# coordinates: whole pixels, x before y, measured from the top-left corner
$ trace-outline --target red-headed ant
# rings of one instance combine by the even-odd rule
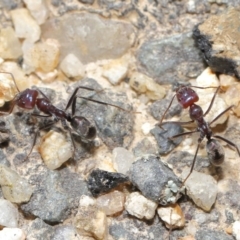
[[[173,101],[176,96],[179,103],[185,109],[189,108],[189,115],[192,121],[184,122],[171,122],[176,124],[185,125],[191,123],[196,122],[197,126],[197,130],[182,133],[177,135],[172,136],[170,139],[176,138],[182,136],[189,135],[193,133],[200,132],[200,135],[198,139],[198,143],[196,151],[194,156],[192,165],[189,173],[183,182],[184,184],[188,178],[191,174],[194,168],[195,163],[198,151],[202,141],[206,136],[207,140],[206,147],[209,160],[212,164],[217,166],[221,164],[224,160],[224,152],[223,148],[220,144],[215,138],[219,139],[234,147],[237,151],[240,157],[240,152],[237,145],[227,139],[222,137],[218,135],[214,135],[210,127],[212,123],[213,123],[233,107],[233,105],[227,108],[223,111],[210,122],[209,123],[204,120],[204,116],[208,114],[211,109],[218,91],[219,91],[220,87],[217,88],[213,96],[209,106],[204,114],[202,109],[199,105],[195,104],[199,99],[199,97],[195,91],[190,87],[194,87],[204,89],[208,87],[185,86],[181,86],[177,88],[176,93],[173,97],[169,105],[165,111],[160,121],[159,126],[161,127],[162,122]]]
[[[30,151],[27,155],[26,158],[30,155],[32,151],[36,141],[37,136],[40,131],[48,128],[60,121],[65,129],[69,131],[74,150],[75,153],[75,146],[72,134],[75,133],[86,141],[92,141],[96,136],[97,131],[95,126],[93,126],[89,120],[82,116],[75,116],[76,104],[77,97],[79,98],[94,102],[101,104],[113,106],[123,110],[128,111],[118,106],[111,104],[88,98],[82,97],[77,95],[79,89],[83,89],[98,92],[100,92],[88,87],[82,86],[76,87],[71,96],[64,110],[59,109],[52,104],[50,100],[41,90],[37,88],[33,89],[25,89],[24,91],[20,91],[17,86],[14,76],[8,72],[0,72],[6,74],[10,74],[18,91],[18,92],[12,101],[12,104],[8,112],[0,112],[3,114],[11,114],[15,106],[19,107],[26,110],[32,110],[36,107],[40,111],[46,115],[31,113],[32,116],[41,117],[53,117],[53,121],[41,127],[36,131]],[[69,108],[71,106],[71,112],[70,114],[66,112]],[[66,125],[69,121],[70,126]],[[40,94],[43,97],[39,97]]]

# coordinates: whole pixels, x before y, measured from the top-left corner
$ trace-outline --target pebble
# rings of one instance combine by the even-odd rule
[[[77,57],[73,54],[69,54],[61,61],[60,68],[65,75],[70,78],[76,78],[80,79],[84,77],[85,73],[85,68],[84,66]]]
[[[119,191],[113,191],[111,192],[100,196],[95,200],[98,202],[96,202],[99,208],[104,210],[107,216],[109,216],[122,212],[124,208],[125,194]]]
[[[112,154],[113,152],[113,157],[112,162],[113,160],[113,166],[114,168],[118,173],[127,174],[131,166],[135,159],[133,153],[126,149],[121,147],[116,147],[118,148],[114,148]]]
[[[164,207],[159,207],[157,210],[159,217],[165,222],[167,227],[172,229],[184,227],[185,223],[185,220],[184,215],[179,205],[177,204],[175,204],[170,206]]]
[[[128,212],[130,214],[140,219],[142,219],[144,218],[148,220],[152,219],[154,217],[156,209],[158,204],[155,202],[146,198],[138,192],[133,192],[127,196],[125,204],[125,208]]]
[[[230,87],[229,85],[229,87],[224,95],[224,98],[228,106],[234,105],[234,108],[233,106],[232,110],[239,118],[240,114],[240,100],[239,95],[240,87],[239,83],[234,82]]]
[[[0,36],[0,57],[4,59],[15,59],[19,58],[22,54],[21,44],[14,31],[13,29],[14,28],[9,27],[1,29]]]
[[[240,221],[235,221],[232,226],[233,236],[237,239],[235,240],[240,240]]]
[[[233,240],[232,236],[230,236],[224,232],[210,229],[208,228],[200,228],[199,230],[198,228],[197,234],[196,232],[195,239],[198,240]]]
[[[33,192],[33,188],[32,187],[28,182],[28,181],[18,175],[19,174],[8,167],[1,164],[0,165],[0,183],[4,197],[5,198],[11,202],[15,203],[19,203],[28,202]]]
[[[166,94],[166,91],[164,87],[158,84],[151,78],[143,74],[138,72],[134,72],[131,76],[129,81],[129,85],[140,94],[143,93],[145,93],[148,97],[149,99],[154,100],[158,100],[164,98]]]
[[[183,129],[179,124],[171,123],[166,123],[168,122],[161,124],[162,130],[159,126],[155,126],[151,131],[151,133],[155,138],[157,142],[159,148],[158,150],[160,154],[167,154],[173,150],[175,148],[182,142],[183,138],[184,137],[179,137],[172,139],[168,139],[175,135],[182,133],[183,133],[184,130]]]
[[[18,209],[9,201],[4,199],[0,199],[0,225],[3,226],[7,227],[12,228],[18,227],[19,216]]]
[[[94,197],[96,197],[102,194],[109,192],[113,189],[123,184],[129,183],[129,178],[123,174],[112,172],[110,172],[98,169],[94,169],[90,174],[87,181],[88,188]]]
[[[116,85],[120,83],[127,75],[128,71],[128,60],[123,57],[121,59],[111,60],[108,64],[103,66],[103,77],[107,78],[108,80],[112,85]]]
[[[45,171],[41,174],[32,177],[31,182],[36,186],[34,190],[33,194],[29,202],[20,206],[24,214],[30,214],[36,216],[40,218],[44,221],[51,223],[56,223],[64,221],[78,205],[78,199],[83,195],[91,195],[87,188],[86,182],[81,178],[79,174],[74,173],[70,172],[67,168],[60,169],[57,171],[50,170],[45,167]]]
[[[24,8],[20,8],[10,11],[15,31],[17,37],[20,38],[26,39],[28,41],[33,43],[39,40],[39,38],[40,40],[41,30],[38,24],[35,19],[31,16],[28,10]]]
[[[0,82],[0,106],[2,106],[7,102],[13,99],[15,96],[17,92],[17,90],[12,78],[10,74],[1,74],[0,77],[1,81]]]
[[[181,185],[180,181],[170,168],[161,161],[157,156],[153,155],[146,155],[133,163],[130,172],[130,179],[132,182],[132,184],[136,186],[146,198],[150,199],[164,205],[171,203],[175,203],[179,194],[177,194]]]
[[[30,70],[30,72],[36,70],[46,72],[50,72],[54,70],[57,66],[59,62],[60,48],[58,41],[54,39],[47,39],[46,41],[33,44],[28,42],[25,46],[23,50],[24,52],[24,57],[23,55],[24,60],[25,68]]]
[[[103,18],[97,14],[76,12],[72,12],[61,17],[48,20],[42,25],[42,37],[46,39],[49,38],[53,38],[58,40],[61,46],[61,60],[70,53],[74,53],[77,58],[84,64],[103,59],[114,59],[122,57],[131,47],[135,40],[135,32],[133,26],[124,22]],[[69,26],[71,26],[71,32],[69,35]]]
[[[78,231],[94,237],[94,239],[100,240],[107,239],[107,218],[105,212],[97,207],[96,202],[96,200],[95,200],[90,197],[86,196],[82,196],[80,199],[79,203],[78,212],[74,218],[74,225],[78,230]]]
[[[216,200],[218,189],[216,180],[210,175],[194,171],[193,171],[185,183],[185,186],[187,190],[187,195],[193,200],[196,205],[206,211],[210,211],[212,207]],[[182,179],[185,179],[189,172],[189,170],[184,170],[182,174]]]
[[[42,138],[42,140],[39,149],[39,151],[44,162],[49,169],[53,170],[58,168],[65,162],[70,158],[72,157],[73,152],[72,148],[72,144],[67,141],[66,140],[65,135],[58,132],[52,130],[45,134]]]
[[[139,142],[138,142],[136,146],[133,148],[133,152],[135,157],[140,157],[147,154],[156,154],[157,152],[157,148],[156,144],[150,141],[149,138],[144,138]]]
[[[77,231],[77,230],[74,226],[68,225],[63,225],[61,226],[57,226],[55,229],[54,235],[52,236],[51,240],[81,240],[83,239],[82,237],[84,236],[80,236]]]
[[[18,228],[2,228],[4,229],[0,231],[0,239],[9,240],[24,240],[26,239],[26,235],[25,235],[24,231]]]
[[[39,25],[43,24],[46,20],[48,18],[49,12],[48,7],[47,9],[46,1],[44,0],[23,0],[31,14]]]

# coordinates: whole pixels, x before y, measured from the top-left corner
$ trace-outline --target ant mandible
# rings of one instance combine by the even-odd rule
[[[184,178],[183,185],[191,174],[194,168],[198,151],[202,140],[206,137],[207,141],[206,146],[207,151],[209,160],[212,164],[217,166],[223,163],[224,159],[224,153],[223,148],[220,144],[215,138],[219,139],[234,147],[237,151],[240,157],[240,152],[237,145],[227,139],[222,137],[218,135],[214,135],[210,127],[212,123],[213,123],[234,106],[232,105],[227,108],[218,115],[209,123],[205,121],[204,117],[208,114],[211,109],[215,99],[218,91],[219,91],[220,87],[217,88],[213,96],[209,106],[204,114],[202,109],[199,105],[195,104],[199,99],[199,97],[195,91],[191,87],[187,86],[181,86],[177,88],[176,93],[171,100],[169,105],[165,111],[158,125],[161,127],[164,118],[167,112],[171,106],[176,95],[177,100],[181,106],[185,109],[189,108],[189,115],[191,120],[187,122],[170,122],[175,123],[181,125],[185,125],[191,123],[196,122],[197,126],[197,130],[186,132],[172,136],[170,139],[176,138],[182,136],[189,135],[200,131],[200,135],[198,139],[198,144],[195,153],[192,165],[189,173],[185,179]],[[193,87],[203,89],[210,88],[208,87],[201,87],[191,86]]]
[[[103,102],[96,100],[83,97],[77,95],[79,89],[83,89],[93,91],[97,90],[88,87],[82,86],[76,87],[71,96],[66,106],[65,110],[61,110],[54,106],[46,95],[38,88],[34,89],[30,89],[28,88],[21,92],[17,86],[14,76],[8,72],[2,72],[0,73],[9,74],[13,80],[18,92],[12,101],[11,109],[7,112],[0,112],[6,115],[11,114],[15,106],[19,107],[26,110],[33,110],[36,106],[38,110],[46,115],[31,113],[31,115],[38,117],[53,117],[53,121],[41,127],[36,131],[30,151],[25,158],[28,158],[32,151],[35,144],[38,133],[40,131],[48,128],[60,121],[62,122],[63,127],[69,131],[74,150],[73,155],[75,151],[75,145],[72,134],[75,133],[87,141],[93,140],[96,136],[96,127],[91,124],[89,120],[82,116],[75,116],[76,102],[77,98],[79,98],[106,105],[113,106],[123,110],[128,111],[118,106],[108,103]],[[66,112],[71,105],[71,112],[70,114]],[[67,122],[69,122],[71,127],[67,126]],[[40,94],[43,97],[39,97]]]

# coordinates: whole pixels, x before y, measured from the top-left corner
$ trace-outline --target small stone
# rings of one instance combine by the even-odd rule
[[[128,61],[124,57],[120,59],[113,60],[108,64],[103,67],[103,76],[107,78],[111,84],[116,85],[120,83],[127,75],[128,71]]]
[[[68,54],[62,61],[60,65],[60,68],[67,77],[72,78],[80,78],[80,79],[84,77],[85,73],[85,68],[84,66],[74,54]]]
[[[217,184],[216,180],[211,176],[206,174],[194,171],[193,171],[186,181],[185,186],[187,190],[187,195],[193,200],[196,205],[206,211],[210,211],[213,204],[215,203],[218,191]],[[189,170],[185,170],[182,174],[182,179],[186,178],[189,172]]]
[[[9,201],[4,199],[0,199],[0,225],[3,226],[13,228],[18,227],[19,215],[17,208]]]
[[[100,196],[96,199],[98,207],[104,210],[107,216],[110,216],[123,211],[124,208],[125,194],[119,191],[114,191]]]
[[[57,69],[55,69],[51,72],[47,72],[37,71],[34,73],[40,78],[43,83],[51,83],[58,77],[58,73]]]
[[[104,193],[110,192],[113,189],[121,185],[122,184],[129,183],[129,178],[126,176],[122,174],[113,172],[108,172],[103,170],[97,169],[95,170],[93,170],[89,176],[87,181],[88,187],[94,197],[96,197]]]
[[[9,74],[6,74],[0,73],[0,106],[2,106],[7,102],[13,99],[17,93],[17,90],[12,78],[13,77]]]
[[[232,228],[233,234],[233,236],[237,239],[235,240],[240,240],[240,221],[235,221],[233,224]]]
[[[18,38],[22,38],[26,39],[31,42],[35,42],[39,40],[40,39],[41,31],[40,27],[39,26],[35,20],[32,17],[27,9],[23,8],[20,8],[10,11],[13,22],[15,30],[15,32]]]
[[[209,67],[207,68],[198,76],[196,80],[197,86],[206,87],[216,87],[216,89],[219,85],[219,80],[215,72],[213,72]],[[206,90],[205,88],[204,90]]]
[[[127,149],[120,147],[118,147],[113,149],[113,166],[114,168],[118,173],[127,174],[131,166],[135,159],[134,155],[129,151]]]
[[[97,207],[96,202],[96,201],[91,200],[91,198],[87,196],[82,196],[80,199],[79,205],[78,212],[74,219],[74,225],[80,233],[84,233],[88,235],[93,236],[95,239],[100,240],[106,239],[107,233],[107,218],[105,212]]]
[[[70,158],[71,158],[73,153],[72,149],[72,145],[68,142],[66,140],[65,136],[62,134],[58,132],[51,130],[42,138],[42,140],[41,144],[39,148],[39,151],[44,162],[49,169],[53,170],[58,168],[65,162]]]
[[[2,228],[4,229],[0,231],[0,239],[9,240],[24,240],[26,239],[26,235],[25,235],[24,231],[18,228]]]
[[[221,89],[225,91],[230,87],[237,82],[237,79],[235,77],[223,74],[222,74],[219,76]],[[225,97],[225,94],[224,95]]]
[[[159,202],[163,205],[176,202],[179,196],[178,192],[181,185],[180,181],[170,168],[161,161],[157,156],[153,155],[149,155],[143,157],[139,159],[133,163],[130,172],[130,177],[132,184],[136,186],[146,198],[150,199],[154,201]]]
[[[33,191],[32,187],[26,180],[21,177],[14,171],[10,169],[10,168],[0,164],[0,183],[4,197],[5,198],[11,202],[15,203],[19,203],[28,202],[31,196]]]
[[[127,196],[127,198],[125,204],[125,208],[128,212],[130,214],[140,219],[142,219],[144,218],[148,220],[152,219],[154,217],[156,209],[158,204],[155,202],[146,198],[138,192],[134,192]]]
[[[17,37],[16,36],[14,30],[10,27],[5,28],[1,29],[0,36],[0,57],[4,59],[15,59],[19,58],[22,54],[21,44]]]
[[[81,236],[77,233],[77,229],[75,227],[66,225],[61,225],[63,226],[57,226],[55,230],[54,234],[51,239],[52,240],[82,240]]]
[[[153,134],[158,144],[160,154],[167,154],[180,144],[183,138],[184,137],[179,137],[171,139],[169,139],[173,136],[183,133],[184,130],[183,129],[179,124],[171,123],[166,123],[168,122],[161,124],[162,129],[158,126],[154,126],[156,127],[151,130],[152,136]]]
[[[31,14],[37,22],[40,25],[44,23],[48,17],[49,13],[45,0],[24,0],[24,2],[26,5]]]
[[[165,222],[167,227],[172,229],[184,227],[185,223],[185,220],[184,215],[179,205],[177,204],[166,207],[159,207],[157,211],[160,218]]]
[[[24,49],[24,57],[23,55],[24,60],[25,68],[30,68],[31,71],[38,70],[45,72],[49,72],[54,70],[57,66],[59,61],[60,50],[59,49],[60,47],[58,41],[54,39],[48,39],[44,42],[40,42],[33,44],[26,45]]]
[[[134,72],[131,76],[130,78],[129,85],[139,93],[145,93],[148,97],[149,99],[153,100],[157,100],[161,99],[166,95],[166,91],[165,88],[153,81],[153,79],[145,75],[138,72]]]
[[[133,148],[133,152],[135,157],[142,157],[143,155],[150,154],[156,154],[157,152],[157,148],[156,144],[151,142],[148,138],[145,138],[143,139],[139,142],[137,143],[136,147]]]

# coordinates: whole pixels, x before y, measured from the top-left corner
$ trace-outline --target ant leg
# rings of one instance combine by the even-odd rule
[[[204,114],[203,113],[203,117],[206,116],[211,109],[214,101],[216,97],[216,95],[220,88],[220,85],[216,90],[213,96],[210,104],[208,108]]]
[[[235,144],[227,139],[222,137],[218,135],[215,135],[212,137],[217,138],[225,142],[236,149],[238,153],[239,157],[240,155],[240,151],[236,144]]]
[[[171,100],[168,106],[160,120],[158,125],[161,126],[162,124],[162,122],[167,112],[171,106],[174,99],[176,95],[175,93]]]
[[[173,121],[168,121],[161,124],[162,125],[166,123],[172,123],[182,125],[186,125],[194,122],[194,120],[190,120],[192,121],[183,122]],[[159,126],[158,122],[156,125],[160,127],[161,129],[161,126]]]
[[[39,131],[46,129],[50,127],[56,123],[58,121],[54,121],[40,128],[38,128],[38,129],[35,133],[35,134],[32,144],[30,151],[25,158],[24,161],[28,158],[31,153],[36,142],[37,137],[39,133]]]
[[[20,91],[16,83],[15,77],[14,77],[12,73],[8,72],[0,72],[1,73],[5,74],[9,74],[12,78],[16,87],[17,91],[20,92]]]
[[[226,109],[213,119],[209,124],[210,125],[214,122],[219,118],[233,107],[235,106],[233,105],[232,105]]]
[[[173,136],[168,138],[168,139],[172,140],[174,138],[181,137],[182,136],[189,135],[200,131],[196,130],[193,130],[195,131],[184,132]]]
[[[197,155],[200,145],[201,141],[199,141],[197,147],[194,157],[192,165],[190,171],[187,176],[183,182],[183,186],[193,171],[196,160]]]
[[[83,89],[92,91],[99,92],[103,91],[105,89],[99,90],[98,91],[92,88],[81,86],[77,86],[79,87],[76,87],[71,96],[66,106],[65,111],[69,108],[70,104],[71,106],[74,99],[75,98],[77,93],[79,89]]]

